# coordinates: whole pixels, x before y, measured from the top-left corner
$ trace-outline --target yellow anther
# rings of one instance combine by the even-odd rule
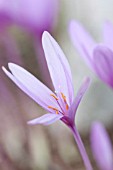
[[[61,95],[65,103],[66,103],[66,97],[62,92]]]
[[[64,94],[61,92],[62,98],[65,99],[66,98]]]
[[[70,109],[69,108],[69,107],[66,100],[66,97],[62,92],[61,95],[66,105],[66,110]]]
[[[58,97],[55,96],[55,94],[50,94],[54,99],[58,100]]]
[[[49,106],[47,107],[55,111],[56,113],[57,115],[59,111],[58,109],[51,106]]]

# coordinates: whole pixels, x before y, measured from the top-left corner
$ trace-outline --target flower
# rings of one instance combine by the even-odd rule
[[[107,22],[105,23],[103,31],[104,39],[103,43],[97,44],[92,38],[86,30],[76,21],[71,21],[69,28],[69,31],[71,39],[74,45],[78,50],[83,58],[91,69],[93,71],[98,75],[100,79],[112,88],[113,88],[113,64],[112,66],[113,60],[113,41],[112,37],[113,33],[113,27],[111,23],[109,22]]]
[[[0,24],[6,26],[7,26],[13,23],[14,24],[18,25],[33,33],[36,33],[41,34],[44,30],[48,30],[50,31],[53,27],[55,23],[58,11],[58,4],[59,4],[58,0],[23,0],[11,0],[7,1],[1,0],[0,3]]]
[[[15,64],[11,63],[8,64],[9,70],[10,68],[11,73],[7,71],[3,66],[4,71],[11,80],[22,90],[33,99],[41,106],[49,112],[45,115],[39,118],[37,118],[28,122],[30,124],[46,124],[44,125],[50,124],[60,119],[68,125],[70,126],[74,124],[74,120],[76,111],[81,100],[85,92],[89,85],[89,78],[86,78],[86,79],[79,90],[77,95],[74,100],[74,93],[72,83],[72,78],[70,68],[68,62],[58,44],[57,43],[51,36],[48,32],[44,32],[43,34],[42,41],[43,47],[45,54],[45,56],[50,74],[55,91],[53,92],[30,73],[23,68]]]
[[[12,72],[7,71],[3,66],[3,69],[7,76],[22,90],[47,111],[48,113],[38,118],[28,121],[28,124],[35,125],[35,124],[39,124],[48,125],[53,123],[58,120],[60,120],[66,124],[71,130],[76,141],[82,157],[87,170],[92,170],[92,168],[86,152],[85,149],[75,125],[74,121],[76,112],[79,104],[83,96],[89,85],[90,79],[86,78],[79,90],[77,95],[74,100],[74,92],[72,82],[72,78],[70,68],[67,60],[65,56],[57,43],[48,32],[44,32],[42,38],[42,43],[48,68],[54,88],[54,92],[52,91],[35,77],[30,73],[23,68],[15,64],[11,63],[8,64],[9,70]]]
[[[113,168],[113,148],[111,142],[107,133],[103,125],[99,122],[94,122],[96,123],[93,123],[91,131],[91,145],[93,154],[98,166],[101,170],[112,170]]]

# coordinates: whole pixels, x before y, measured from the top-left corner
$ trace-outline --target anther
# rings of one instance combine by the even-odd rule
[[[69,108],[68,104],[66,104],[66,110],[70,109]]]
[[[59,111],[58,109],[51,106],[49,106],[47,107],[55,111],[56,113],[57,115]]]
[[[69,107],[66,100],[66,97],[62,92],[61,95],[66,105],[66,110],[70,109],[69,108]]]
[[[61,95],[65,103],[66,103],[66,97],[62,92]]]
[[[58,97],[55,96],[55,94],[49,94],[56,100],[58,100]]]

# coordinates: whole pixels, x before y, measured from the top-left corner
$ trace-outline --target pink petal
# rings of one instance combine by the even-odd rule
[[[47,63],[48,67],[51,77],[54,87],[57,92],[62,92],[67,98],[69,105],[72,102],[73,98],[73,93],[72,78],[70,68],[68,62],[59,46],[57,43],[51,36],[48,32],[44,32],[43,34],[42,41],[43,46]]]
[[[96,122],[92,125],[91,134],[91,145],[93,154],[96,161],[101,170],[112,170],[113,168],[113,149],[108,135],[105,129],[101,123],[97,122]]]
[[[28,121],[28,124],[33,125],[40,124],[47,125],[51,124],[55,122],[63,117],[63,115],[55,114],[47,113],[49,114],[46,114],[38,118]]]
[[[106,45],[112,49],[113,49],[113,24],[111,22],[107,21],[108,22],[105,22],[103,30],[103,34],[104,42]]]
[[[69,33],[72,41],[75,47],[86,62],[89,66],[92,70],[93,69],[92,58],[92,52],[94,45],[95,47],[95,43],[94,41],[89,34],[83,27],[79,22],[73,20],[70,22],[69,29]]]
[[[10,71],[11,69],[12,74],[9,72],[4,68],[3,69],[7,76],[22,90],[34,100],[41,106],[50,112],[53,111],[47,107],[50,106],[52,106],[59,109],[60,110],[59,106],[58,105],[54,99],[49,95],[54,93],[50,90],[42,83],[35,77],[27,71],[21,67],[15,64],[11,63],[8,64]]]
[[[110,49],[105,46],[101,45],[98,45],[94,50],[93,57],[95,70],[98,76],[105,82],[112,87],[113,87],[113,53]]]
[[[90,83],[90,79],[88,77],[86,78],[85,79],[82,84],[73,102],[69,109],[69,114],[68,112],[70,119],[71,117],[71,119],[73,122],[76,114],[76,112],[80,102],[82,99],[85,93],[88,88]]]

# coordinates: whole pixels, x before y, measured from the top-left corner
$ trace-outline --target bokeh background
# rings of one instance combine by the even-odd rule
[[[41,35],[44,30],[48,30],[59,43],[67,57],[72,71],[73,79],[73,83],[75,90],[75,95],[84,77],[91,76],[92,82],[81,103],[77,112],[76,119],[76,124],[84,143],[92,163],[96,170],[95,162],[92,156],[90,145],[90,128],[93,121],[98,120],[103,122],[107,129],[112,141],[113,139],[113,103],[112,105],[113,97],[113,91],[96,77],[87,66],[77,52],[77,51],[73,46],[70,39],[68,31],[70,20],[73,19],[80,21],[96,40],[97,41],[101,42],[102,38],[102,27],[105,21],[109,20],[113,23],[113,0],[84,0],[86,1],[78,0],[49,0],[40,2],[39,0],[34,0],[38,2],[35,6],[31,5],[24,0],[20,4],[18,0],[12,1],[10,0],[10,4],[15,4],[10,6],[5,0],[0,0],[0,66],[4,65],[7,69],[7,63],[12,62],[16,63],[24,67],[31,72],[42,81],[49,86],[51,85],[46,81],[47,79],[45,70],[46,66],[43,60],[43,51],[41,45]],[[0,121],[1,119],[0,128],[0,170],[63,170],[65,169],[72,170],[76,169],[80,170],[85,169],[72,135],[67,127],[60,122],[54,124],[46,127],[40,125],[34,126],[29,126],[25,123],[31,119],[47,113],[41,108],[31,99],[15,86],[6,76],[1,69],[0,74]],[[10,16],[6,11],[13,11]],[[35,13],[35,20],[31,13]],[[6,9],[3,4],[6,4]]]

